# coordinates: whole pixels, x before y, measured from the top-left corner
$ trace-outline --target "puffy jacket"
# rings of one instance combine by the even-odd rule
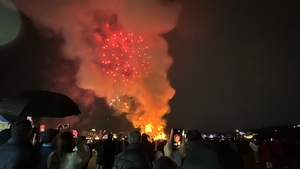
[[[114,162],[113,169],[132,169],[130,168],[139,169],[151,169],[152,167],[151,161],[148,159],[145,152],[141,150],[139,144],[129,144],[123,152],[119,153],[116,157]]]
[[[183,166],[180,168],[183,169],[221,169],[221,165],[220,165],[218,157],[216,152],[209,144],[202,140],[198,140],[200,141],[192,142],[191,142],[187,145],[188,149],[187,154],[184,161]]]
[[[10,138],[7,142],[1,145],[0,146],[0,168],[3,169],[32,169],[36,168],[35,163],[36,165],[36,153],[33,146],[32,145],[29,141],[27,141],[20,139],[14,138]]]
[[[59,164],[55,164],[53,161],[53,156],[54,152],[51,153],[48,158],[47,164],[47,168],[50,169],[80,169],[87,163],[90,158],[89,146],[82,142],[77,144],[75,149],[77,149],[77,151],[70,152],[65,154],[62,158]],[[58,168],[54,166],[59,166]]]

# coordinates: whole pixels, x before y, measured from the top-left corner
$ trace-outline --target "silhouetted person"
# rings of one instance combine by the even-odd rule
[[[270,141],[268,140],[264,140],[260,148],[261,150],[261,155],[262,159],[266,164],[266,168],[269,169],[273,168],[272,159],[272,154],[271,150]]]
[[[151,143],[148,139],[149,137],[150,136],[144,133],[142,135],[141,144],[140,142],[141,149],[147,153],[148,159],[151,159],[149,160],[153,161],[155,153],[155,144]]]
[[[220,158],[219,158],[223,169],[242,169],[244,165],[244,162],[242,156],[239,155],[237,145],[236,147],[235,143],[228,140],[226,140],[217,144],[217,151]]]
[[[163,149],[166,143],[166,141],[156,140],[155,143],[155,153],[154,157],[153,162],[156,162],[160,157],[164,156],[164,151]]]
[[[58,130],[50,129],[46,129],[42,134],[41,141],[41,145],[39,149],[39,156],[38,169],[47,169],[47,164],[48,156],[55,150],[55,146],[53,142],[53,139],[58,135],[59,131]]]
[[[31,132],[32,130],[31,122],[28,120],[22,120],[13,124],[12,128],[11,129],[11,138],[5,143],[1,145],[0,146],[0,168],[3,169],[35,169],[36,167],[36,153],[33,146],[30,142],[32,134]]]
[[[129,144],[124,151],[118,154],[115,159],[114,166],[113,164],[113,169],[151,169],[152,167],[151,161],[148,159],[146,154],[140,147],[140,145],[141,135],[139,131],[134,131],[129,133],[128,138]]]
[[[203,140],[200,132],[196,130],[191,130],[187,132],[187,143],[185,144],[186,150],[186,154],[182,167],[182,169],[221,169],[221,167],[219,163],[219,159],[215,150],[212,146]]]
[[[58,137],[56,143],[56,147],[55,151],[50,154],[48,158],[47,167],[49,169],[80,169],[85,165],[89,158],[89,149],[86,148],[81,140],[81,137],[79,137],[75,140],[72,133],[70,132],[63,132],[58,135]],[[77,151],[73,151],[76,146]]]
[[[103,152],[102,147],[103,149],[103,140],[101,140],[97,143],[96,152],[97,150],[96,165],[96,169],[100,169],[100,164],[102,159],[100,158],[102,158],[101,155]]]
[[[253,140],[249,142],[249,147],[252,149],[254,157],[256,163],[259,163],[260,159],[259,148],[257,141]]]
[[[89,159],[88,160],[85,164],[81,169],[87,169],[88,168],[88,164],[90,160],[93,155],[92,148],[88,145],[86,143],[86,137],[84,136],[80,136],[84,145],[86,149],[90,149],[89,150],[90,155],[89,153]]]
[[[113,165],[115,157],[116,151],[117,142],[113,141],[113,134],[108,134],[108,138],[105,140],[104,140],[102,145],[100,145],[97,156],[97,161],[96,161],[98,168],[107,169],[111,169]]]

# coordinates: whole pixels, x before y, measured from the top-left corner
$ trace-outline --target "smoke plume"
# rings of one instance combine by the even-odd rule
[[[33,0],[12,0],[18,10],[25,13],[28,17],[32,19],[37,27],[43,32],[47,32],[47,36],[63,35],[64,43],[61,47],[62,55],[67,59],[75,61],[78,65],[78,70],[76,74],[76,86],[82,89],[93,92],[85,95],[85,104],[91,104],[93,101],[93,97],[101,97],[106,98],[108,104],[116,109],[116,115],[125,113],[128,120],[133,123],[134,127],[139,127],[144,131],[156,133],[166,125],[166,121],[162,117],[170,111],[168,103],[175,93],[167,77],[167,71],[172,63],[172,59],[168,54],[168,46],[165,40],[161,35],[173,29],[176,25],[177,18],[180,11],[180,6],[175,1],[157,0],[53,0],[49,1]],[[67,94],[74,99],[79,99],[81,95],[71,94],[71,92]],[[75,90],[79,90],[74,86]]]

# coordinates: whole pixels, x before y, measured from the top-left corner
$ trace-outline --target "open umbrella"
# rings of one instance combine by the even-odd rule
[[[28,116],[37,117],[65,117],[73,115],[81,114],[81,113],[76,103],[71,99],[65,95],[49,91],[28,91],[18,94],[13,97],[3,101],[0,104],[0,113],[4,116],[24,117]]]

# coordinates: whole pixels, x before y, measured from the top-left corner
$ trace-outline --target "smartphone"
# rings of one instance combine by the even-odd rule
[[[45,130],[45,125],[41,124],[40,127],[40,132],[44,132]]]
[[[180,148],[178,147],[182,144],[184,131],[183,129],[174,129],[174,128],[172,129],[173,131],[172,145],[174,149]]]
[[[73,129],[72,131],[74,139],[75,138],[79,137],[78,136],[78,130],[77,129]]]

